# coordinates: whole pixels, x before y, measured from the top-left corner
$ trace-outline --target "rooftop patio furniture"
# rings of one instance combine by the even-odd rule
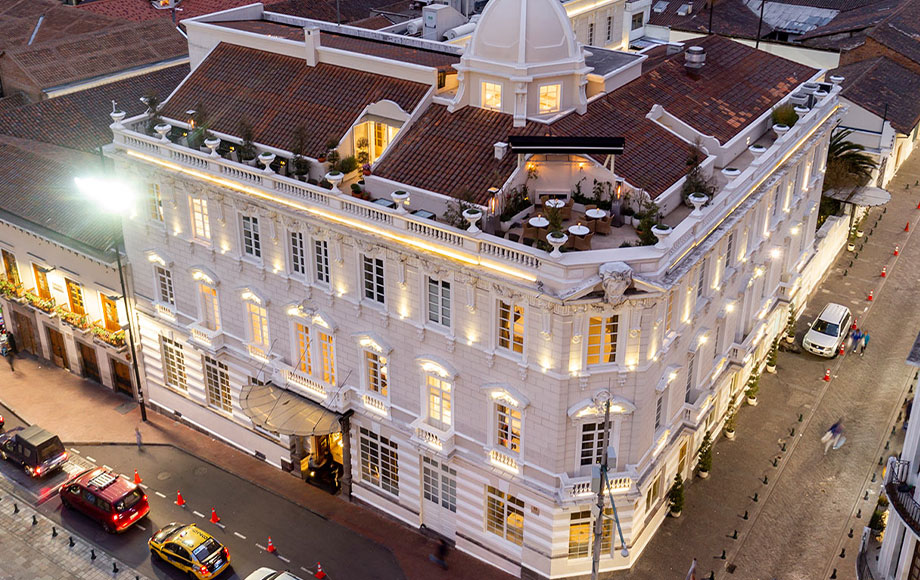
[[[574,199],[569,199],[565,202],[560,211],[563,221],[572,219],[572,209],[574,205]]]
[[[575,240],[574,245],[575,250],[591,250],[591,241],[594,234],[589,232],[586,236],[575,236]]]

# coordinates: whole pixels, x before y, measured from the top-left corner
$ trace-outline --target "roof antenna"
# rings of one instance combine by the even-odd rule
[[[36,36],[45,16],[43,13],[39,18],[37,23],[29,40],[27,45],[31,46]]]

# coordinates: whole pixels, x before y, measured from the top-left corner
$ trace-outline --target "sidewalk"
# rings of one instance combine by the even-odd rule
[[[126,411],[127,398],[93,382],[83,379],[35,358],[20,357],[16,361],[16,372],[11,374],[5,366],[0,371],[0,402],[13,410],[26,421],[53,430],[66,443],[135,443],[135,427],[140,426],[144,442],[170,444],[212,463],[267,490],[286,498],[391,550],[407,578],[506,579],[511,577],[490,566],[455,550],[450,553],[450,570],[445,572],[430,562],[427,555],[435,552],[436,542],[394,519],[330,495],[288,474],[158,413],[148,412],[149,423],[142,423],[137,405]],[[110,571],[106,578],[113,578]],[[0,580],[7,580],[1,573]],[[51,576],[56,579],[67,576]]]

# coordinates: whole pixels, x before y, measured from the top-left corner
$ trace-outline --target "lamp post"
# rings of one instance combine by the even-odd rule
[[[136,388],[136,399],[140,407],[142,421],[148,422],[145,402],[141,382],[134,337],[131,311],[128,295],[125,275],[121,257],[121,251],[118,239],[122,239],[121,217],[133,199],[128,189],[108,180],[76,177],[75,181],[77,188],[100,208],[117,215],[119,228],[114,247],[119,278],[128,326],[127,332],[128,336],[131,360]],[[107,191],[113,195],[106,195]]]
[[[597,580],[599,572],[599,567],[603,534],[604,509],[605,505],[604,491],[606,486],[610,494],[607,473],[610,455],[615,456],[615,450],[608,448],[610,427],[610,406],[611,394],[607,389],[597,393],[594,398],[594,403],[599,406],[603,404],[604,408],[604,414],[601,462],[592,475],[592,489],[597,495],[597,511],[594,528],[594,533],[592,549],[592,565],[591,580]],[[621,555],[626,558],[629,553],[626,547],[612,494],[611,492],[610,497],[611,508],[613,512],[612,518],[616,524],[618,533],[622,547]]]

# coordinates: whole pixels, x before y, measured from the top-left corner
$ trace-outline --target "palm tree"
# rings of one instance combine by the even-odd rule
[[[878,164],[869,154],[865,153],[865,147],[846,139],[853,131],[847,130],[834,132],[830,140],[828,152],[827,165],[824,181],[823,190],[853,188],[860,187],[867,184]]]

